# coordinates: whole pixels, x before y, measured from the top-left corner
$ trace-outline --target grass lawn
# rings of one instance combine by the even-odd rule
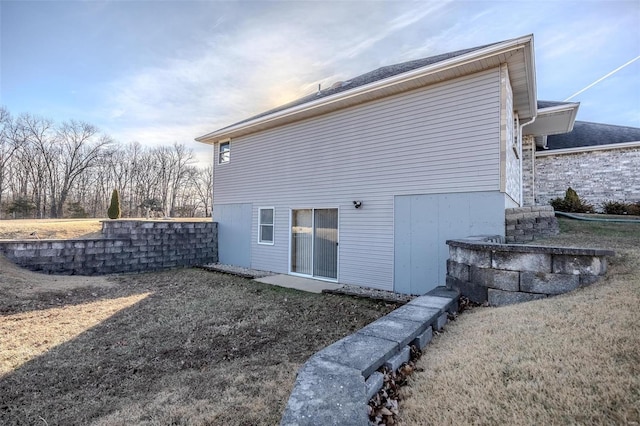
[[[423,370],[414,374],[402,392],[403,398],[400,408],[400,423],[408,425],[467,424],[640,424],[640,265],[640,224],[582,222],[560,219],[561,235],[535,243],[552,245],[613,248],[617,254],[609,263],[609,272],[604,280],[592,286],[553,298],[500,308],[477,308],[463,314],[445,327],[446,332],[436,336],[419,361],[417,367]]]
[[[20,270],[3,261],[0,265],[0,412],[0,425],[133,425],[271,425],[278,424],[301,364],[317,350],[351,333],[393,309],[392,305],[341,296],[307,293],[271,286],[232,276],[191,269],[104,278],[44,276]]]
[[[87,238],[98,238],[101,234],[101,219],[18,219],[14,220],[0,220],[0,239],[64,239]]]
[[[0,239],[76,239],[80,238],[84,239],[101,238],[102,221],[110,219],[97,219],[93,218],[91,219],[30,219],[0,220]],[[172,218],[171,221],[211,221],[211,218]]]

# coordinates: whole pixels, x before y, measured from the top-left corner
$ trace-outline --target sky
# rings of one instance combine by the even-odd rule
[[[121,143],[136,141],[148,146],[182,143],[193,150],[202,165],[210,161],[211,147],[195,142],[194,138],[316,91],[319,83],[323,88],[382,66],[533,34],[539,99],[562,101],[640,55],[640,0],[584,1],[358,1],[150,1],[60,1],[0,0],[0,103],[14,115],[29,113],[62,122],[72,119],[92,123]],[[640,127],[640,58],[572,99],[581,103],[577,120]]]

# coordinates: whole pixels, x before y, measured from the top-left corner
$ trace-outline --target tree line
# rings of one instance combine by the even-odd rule
[[[105,217],[113,188],[120,192],[122,217],[163,216],[180,217],[211,216],[213,167],[196,167],[193,151],[183,144],[175,143],[169,146],[145,147],[137,142],[121,144],[88,123],[72,120],[60,123],[30,114],[23,114],[15,117],[4,107],[0,107],[0,218],[52,218],[75,217]]]

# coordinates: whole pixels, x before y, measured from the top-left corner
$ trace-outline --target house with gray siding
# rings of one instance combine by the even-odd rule
[[[563,113],[538,116],[533,36],[528,36],[384,67],[336,84],[291,103],[202,136],[195,140],[214,146],[214,219],[218,224],[218,250],[221,263],[418,295],[444,283],[448,251],[445,240],[483,234],[504,235],[504,208],[523,206],[523,139],[571,131],[577,105]]]

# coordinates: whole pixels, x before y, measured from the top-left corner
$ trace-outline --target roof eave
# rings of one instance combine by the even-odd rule
[[[196,138],[198,142],[212,144],[223,138],[230,138],[269,128],[347,107],[358,103],[359,98],[362,102],[366,101],[365,97],[369,94],[376,93],[386,90],[389,97],[388,90],[396,88],[398,93],[408,89],[398,87],[403,83],[409,82],[416,79],[439,73],[523,48],[526,71],[527,103],[530,111],[523,111],[522,117],[526,119],[535,116],[537,108],[534,53],[533,48],[533,34],[510,40],[433,64],[358,87],[284,110],[212,132]]]
[[[525,127],[525,135],[542,136],[547,136],[572,132],[580,103],[570,103],[546,108],[538,109],[536,121],[530,125]]]

